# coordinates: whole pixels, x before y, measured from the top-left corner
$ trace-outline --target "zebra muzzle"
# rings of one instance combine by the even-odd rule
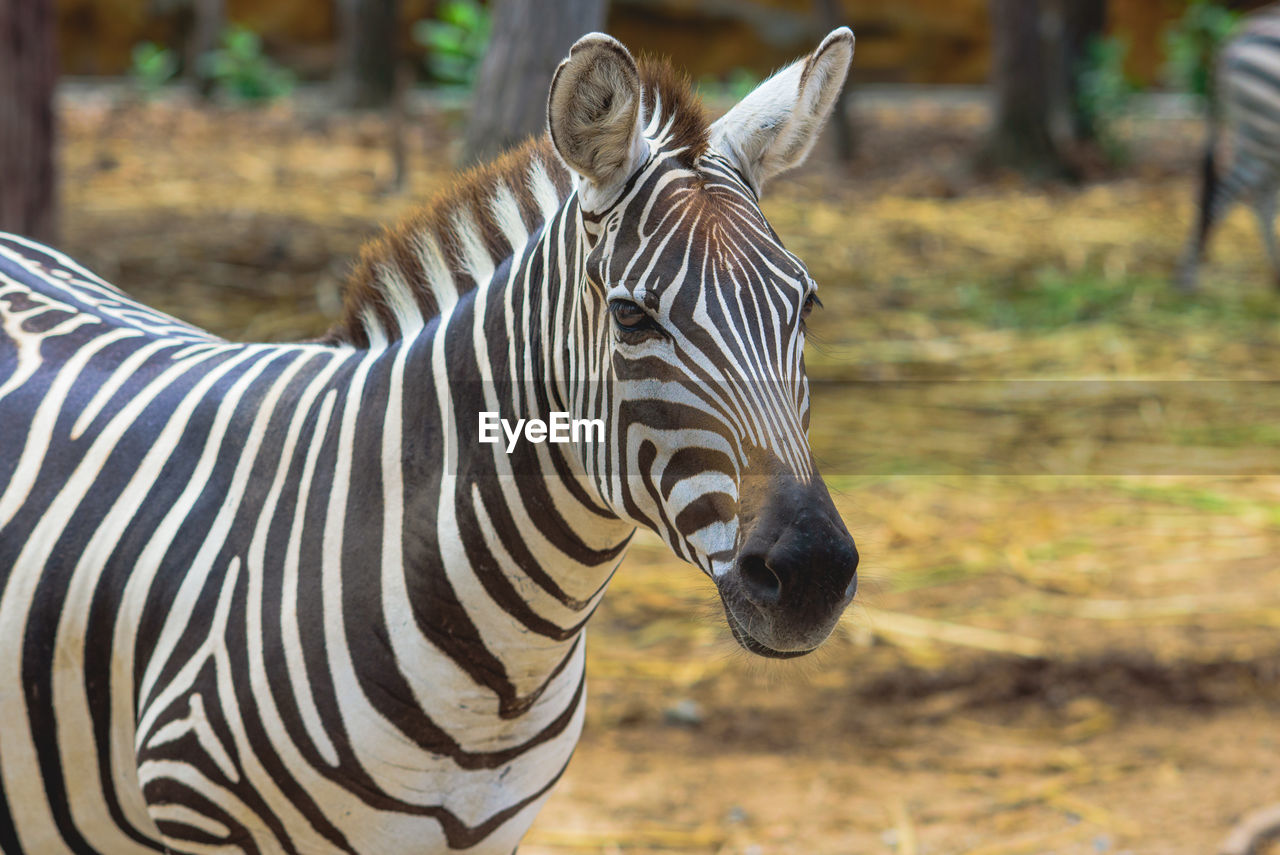
[[[858,552],[820,477],[804,483],[788,476],[775,482],[758,513],[749,516],[734,567],[719,578],[718,585],[730,627],[737,641],[750,652],[773,657],[793,657],[813,651],[827,638],[856,593]]]

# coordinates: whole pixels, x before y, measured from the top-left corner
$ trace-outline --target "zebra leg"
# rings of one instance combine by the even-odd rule
[[[1196,290],[1198,269],[1206,248],[1211,231],[1230,201],[1222,195],[1231,185],[1219,181],[1216,163],[1216,138],[1212,136],[1206,145],[1202,161],[1199,201],[1196,223],[1175,277],[1175,284],[1182,293],[1191,293]]]
[[[1277,189],[1273,187],[1268,190],[1258,194],[1252,206],[1270,263],[1275,287],[1280,291],[1280,243],[1277,239],[1275,221],[1280,202]]]

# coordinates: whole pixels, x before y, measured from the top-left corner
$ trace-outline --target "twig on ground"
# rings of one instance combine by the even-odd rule
[[[1220,855],[1260,855],[1263,844],[1280,839],[1280,802],[1254,811],[1245,816],[1230,832],[1219,849]]]
[[[1029,658],[1042,657],[1045,653],[1045,644],[1039,639],[983,628],[925,618],[913,615],[868,608],[866,612],[870,626],[875,634],[892,640],[895,636],[916,641],[923,640],[958,646],[968,647]]]

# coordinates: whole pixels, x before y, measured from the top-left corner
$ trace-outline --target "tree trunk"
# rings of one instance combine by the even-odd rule
[[[994,124],[989,154],[999,163],[1022,169],[1049,172],[1062,172],[1061,153],[1055,145],[1049,130],[1049,108],[1047,102],[1048,77],[1042,52],[1041,27],[1041,0],[989,0],[992,23],[992,93],[994,100]]]
[[[550,3],[539,0],[494,0],[491,40],[477,76],[464,141],[464,162],[473,163],[486,160],[533,134],[543,134],[546,123],[546,105],[551,79],[557,66],[577,39],[588,32],[602,30],[605,20],[607,0],[560,0]]]
[[[398,0],[337,0],[340,44],[337,74],[338,100],[344,106],[354,108],[375,108],[388,106],[394,97],[398,51]]]
[[[54,6],[53,0],[0,0],[0,65],[0,230],[12,231],[46,242],[56,240],[56,210],[54,90],[57,73]]]
[[[1072,0],[1066,4],[1065,37],[1065,54],[1070,63],[1068,85],[1071,98],[1073,132],[1076,140],[1085,143],[1094,143],[1097,138],[1097,130],[1090,119],[1078,106],[1079,87],[1078,82],[1082,64],[1087,57],[1090,43],[1104,34],[1106,29],[1107,7],[1106,0]]]
[[[190,17],[184,45],[183,67],[185,75],[195,83],[199,92],[206,98],[213,93],[213,81],[203,66],[202,58],[219,47],[226,24],[225,0],[191,0],[187,13]]]
[[[1080,147],[1093,142],[1093,130],[1078,108],[1076,82],[1089,40],[1102,32],[1105,22],[1106,0],[990,0],[993,40],[991,84],[994,102],[994,121],[988,153],[994,161],[1035,175],[1071,176],[1079,174]]]

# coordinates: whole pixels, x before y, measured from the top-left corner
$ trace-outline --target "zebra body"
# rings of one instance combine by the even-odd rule
[[[0,707],[9,722],[32,720],[32,732],[6,726],[0,735],[3,781],[51,780],[37,745],[55,738],[67,812],[60,820],[39,789],[4,788],[16,839],[0,843],[5,853],[77,851],[58,842],[79,834],[101,852],[153,852],[164,838],[179,851],[213,851],[230,839],[249,851],[394,852],[393,841],[418,840],[426,850],[510,851],[568,757],[581,726],[583,652],[578,625],[594,603],[629,531],[595,521],[608,562],[570,568],[572,555],[545,556],[545,565],[571,571],[571,607],[534,587],[526,597],[547,624],[537,645],[493,643],[491,636],[528,631],[514,621],[489,628],[490,661],[466,655],[467,640],[449,637],[441,619],[492,610],[489,592],[458,575],[471,563],[451,517],[480,509],[447,493],[465,493],[454,472],[406,493],[400,475],[407,443],[434,445],[445,429],[428,336],[376,352],[323,346],[233,345],[162,327],[137,309],[93,311],[103,287],[56,256],[37,269],[40,249],[11,239],[4,243],[7,279],[0,300],[26,308],[6,316],[9,328],[48,326],[16,339],[23,355],[68,346],[80,359],[45,365],[3,397],[7,417],[26,395],[42,397],[27,430],[4,419],[5,447],[23,440],[5,488],[0,566],[14,567],[0,610],[2,648],[51,651],[52,670],[37,677],[20,673],[28,658],[5,658]],[[411,578],[403,551],[405,506],[449,505],[436,515],[436,532],[415,532],[444,576]],[[75,272],[46,302],[37,289],[54,271]],[[264,807],[289,830],[289,848],[257,817]],[[218,807],[200,816],[185,804],[198,794]],[[529,816],[488,834],[515,807]],[[101,765],[112,769],[111,785],[83,772]],[[429,614],[414,614],[414,604],[440,604]],[[85,674],[106,676],[101,686],[86,686]],[[377,793],[366,805],[353,793]],[[404,395],[406,375],[418,388]]]
[[[140,305],[61,254],[14,236],[0,238],[0,641],[0,663],[0,851],[6,853],[511,853],[566,765],[583,725],[585,627],[638,524],[649,527],[715,580],[736,638],[750,651],[795,656],[819,645],[854,594],[857,554],[808,455],[802,321],[814,283],[768,228],[754,200],[761,183],[805,156],[848,69],[853,36],[841,29],[709,129],[689,113],[688,93],[602,35],[583,38],[556,74],[548,113],[554,146],[533,145],[462,183],[466,191],[366,252],[343,321],[323,344],[231,344]],[[607,443],[485,445],[477,442],[476,414],[488,410],[514,421],[562,411],[607,422]]]
[[[1280,4],[1272,4],[1248,17],[1242,27],[1225,45],[1217,61],[1209,137],[1203,162],[1197,221],[1179,271],[1179,285],[1185,290],[1194,290],[1197,270],[1213,230],[1237,202],[1244,201],[1252,208],[1268,258],[1276,287],[1280,289],[1280,243],[1277,239],[1275,222],[1280,191]]]

